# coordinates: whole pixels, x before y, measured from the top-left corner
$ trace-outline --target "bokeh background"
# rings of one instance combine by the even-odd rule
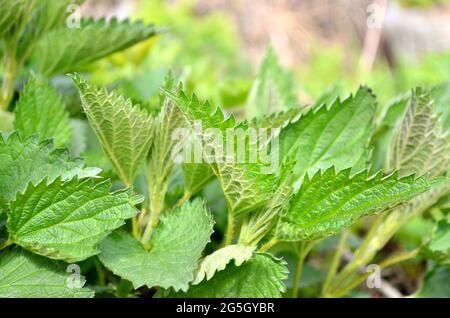
[[[359,84],[368,84],[378,96],[380,103],[384,103],[394,96],[418,85],[436,84],[450,80],[450,1],[446,0],[174,0],[167,1],[159,0],[90,0],[85,3],[82,9],[85,16],[117,16],[121,18],[140,19],[167,28],[166,33],[126,52],[102,62],[104,74],[101,67],[96,69],[94,78],[103,84],[110,84],[116,79],[126,80],[126,87],[136,98],[145,99],[152,96],[169,68],[181,73],[190,90],[194,89],[202,97],[214,100],[228,109],[243,104],[258,67],[269,45],[273,46],[282,66],[291,72],[300,103],[305,104],[311,103],[327,90],[339,95],[355,89]],[[380,28],[367,28],[373,17],[381,18]]]

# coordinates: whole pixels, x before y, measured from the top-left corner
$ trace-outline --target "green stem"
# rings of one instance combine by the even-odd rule
[[[297,252],[298,258],[294,275],[293,287],[292,294],[292,298],[297,298],[300,285],[301,276],[304,262],[307,256],[311,250],[315,243],[315,241],[312,241],[308,242],[300,242],[299,244],[299,248]]]
[[[98,285],[101,286],[105,286],[106,280],[105,281],[105,276],[101,263],[97,257],[94,262],[94,265],[97,273],[98,279]]]
[[[326,297],[329,286],[336,274],[344,251],[349,234],[349,230],[345,230],[342,234],[337,249],[335,253],[325,281],[322,288],[322,297]]]
[[[278,240],[274,238],[271,239],[262,246],[261,247],[259,250],[261,252],[265,252],[278,243]]]
[[[189,192],[184,192],[183,196],[179,199],[175,206],[177,207],[183,205],[184,203],[190,199],[191,195]]]
[[[9,240],[7,240],[2,244],[0,246],[0,250],[2,250],[8,247],[13,244],[13,241],[12,241],[8,239]]]
[[[155,228],[159,221],[159,216],[161,212],[162,208],[161,203],[161,197],[160,199],[161,192],[155,189],[156,190],[151,192],[153,192],[151,199],[151,205],[149,219],[143,235],[141,240],[144,245],[148,243],[149,242],[154,228]]]
[[[15,53],[16,49],[14,44],[11,48],[5,49],[4,54],[4,73],[3,80],[0,91],[0,110],[7,110],[10,103],[14,94],[15,86],[15,82],[17,74],[19,67],[15,57]]]
[[[225,246],[227,246],[231,244],[233,239],[234,231],[234,218],[233,211],[229,210],[228,213],[227,228],[225,236],[224,245]]]
[[[418,249],[412,251],[398,254],[392,256],[384,260],[378,264],[379,268],[383,269],[402,262],[408,260],[417,256],[419,251]],[[365,281],[373,273],[369,272],[356,277],[351,281],[343,288],[335,292],[332,296],[335,297],[342,297],[349,293],[352,290],[357,287]]]
[[[336,287],[341,285],[347,280],[356,272],[357,272],[360,266],[364,264],[365,261],[367,261],[367,257],[365,256],[365,252],[367,251],[369,246],[375,238],[379,236],[379,230],[383,222],[385,215],[380,213],[375,219],[370,228],[368,233],[364,239],[362,243],[358,248],[353,257],[336,277],[332,283],[326,288],[329,290],[335,289]]]
[[[298,291],[300,284],[300,280],[303,266],[304,260],[303,252],[302,251],[302,247],[300,250],[300,255],[299,253],[298,258],[295,270],[293,283],[292,298],[297,298],[298,296]]]

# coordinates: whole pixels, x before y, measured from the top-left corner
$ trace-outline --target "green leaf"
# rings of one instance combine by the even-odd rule
[[[113,193],[108,192],[111,186],[111,182],[92,178],[80,180],[76,178],[63,183],[59,178],[49,185],[46,180],[35,186],[30,185],[23,194],[19,193],[9,205],[7,226],[11,241],[35,253],[54,259],[59,259],[71,262],[80,261],[99,253],[98,245],[110,232],[125,224],[124,220],[132,217],[138,213],[133,206],[135,198],[132,197],[129,190],[124,190]]]
[[[257,162],[250,162],[247,160],[244,162],[239,162],[236,156],[237,152],[235,151],[231,154],[235,160],[230,160],[223,158],[222,162],[214,160],[210,165],[220,182],[232,214],[241,215],[254,210],[262,206],[266,203],[276,187],[280,177],[275,173],[278,171],[272,171],[273,162],[262,162],[259,155]],[[232,115],[225,119],[225,116],[221,109],[215,109],[207,102],[202,104],[194,94],[192,98],[188,98],[181,89],[175,94],[164,89],[168,97],[172,99],[184,114],[191,129],[196,135],[196,123],[201,122],[202,130],[206,132],[209,129],[218,129],[223,141],[219,141],[214,138],[207,138],[205,133],[202,139],[203,152],[206,149],[212,149],[216,150],[222,146],[224,156],[228,155],[226,150],[227,132],[230,130],[235,133],[240,129],[245,139],[238,140],[237,144],[242,143],[246,146],[244,150],[248,159],[249,135],[247,130],[249,126],[247,122],[236,126],[235,118]],[[236,138],[234,144],[236,150]]]
[[[139,108],[139,106],[132,105],[131,100],[125,98],[115,92],[109,93],[105,88],[101,89],[89,84],[78,76],[74,74],[73,78],[80,91],[81,100],[88,119],[96,134],[101,143],[103,149],[112,163],[118,175],[125,184],[131,186],[136,175],[141,168],[148,154],[151,145],[153,133],[153,121],[146,111]]]
[[[82,275],[73,279],[80,279],[79,284],[74,281],[72,285],[70,283],[70,272],[67,271],[63,263],[52,261],[44,257],[38,256],[17,247],[10,250],[0,253],[0,298],[89,298],[94,296],[94,291],[83,287],[85,281]]]
[[[57,149],[53,150],[53,145],[51,141],[46,141],[38,142],[36,135],[23,140],[16,131],[5,140],[0,135],[0,201],[9,201],[13,199],[16,193],[25,191],[30,182],[35,185],[46,179],[50,183],[60,176],[62,180],[68,180],[75,176],[83,177],[94,176],[99,173],[99,169],[93,168],[83,168],[84,164],[82,158],[71,158],[67,149]]]
[[[448,219],[444,219],[437,222],[437,223],[430,238],[422,248],[421,252],[427,259],[431,259],[440,264],[446,264],[450,265],[450,223]]]
[[[201,262],[195,278],[192,284],[196,285],[202,282],[204,279],[209,280],[213,277],[215,273],[224,270],[229,263],[234,259],[234,265],[238,267],[251,258],[256,247],[251,246],[235,245],[229,245],[225,247],[218,250],[204,258]]]
[[[103,19],[96,21],[92,19],[82,20],[80,28],[58,28],[46,34],[37,45],[35,57],[41,74],[48,76],[65,73],[76,70],[85,65],[116,52],[127,48],[135,44],[154,36],[157,32],[156,28],[152,25],[145,25],[141,22],[119,21],[114,18],[109,21]]]
[[[441,132],[438,118],[434,115],[433,108],[433,103],[429,93],[417,87],[413,92],[403,120],[397,130],[391,146],[388,158],[389,162],[389,168],[394,169],[399,171],[400,175],[408,175],[412,173],[428,173],[432,176],[437,176],[448,170],[449,164],[449,157],[450,152],[448,140]]]
[[[11,131],[14,129],[14,115],[11,113],[0,110],[0,132],[2,131],[6,132]]]
[[[8,41],[18,36],[16,35],[21,32],[31,13],[37,2],[36,0],[2,0],[0,3],[0,39],[4,39]]]
[[[19,101],[16,106],[16,111],[15,126],[21,133],[24,138],[38,133],[41,140],[54,138],[56,147],[69,145],[71,141],[71,127],[69,121],[69,117],[64,105],[60,97],[50,86],[34,77],[32,77],[25,86],[20,96]]]
[[[424,280],[423,285],[420,291],[416,294],[414,296],[418,298],[450,298],[450,284],[447,283],[450,279],[450,266],[437,266],[426,273]]]
[[[33,51],[36,44],[43,35],[56,28],[61,27],[66,27],[63,22],[65,22],[69,15],[68,9],[71,4],[75,5],[79,5],[85,0],[47,0],[43,1],[38,1],[26,26],[21,36],[18,46],[18,57],[23,61],[25,61]]]
[[[287,277],[288,273],[285,262],[272,256],[273,255],[262,253],[258,253],[239,267],[231,263],[223,270],[215,274],[212,279],[190,287],[188,291],[184,293],[175,293],[171,291],[159,291],[155,297],[186,298],[278,298],[286,290],[283,282]]]
[[[333,166],[340,170],[353,167],[355,173],[365,169],[369,154],[368,145],[373,129],[373,122],[376,106],[374,97],[368,88],[360,88],[356,94],[342,101],[336,100],[329,109],[324,105],[318,109],[312,109],[297,120],[284,128],[280,134],[280,157],[284,159],[295,154],[296,162],[292,172],[301,179],[307,172],[310,176],[320,170],[324,170]]]
[[[205,185],[209,183],[215,176],[214,172],[208,164],[202,163],[183,163],[182,166],[183,174],[184,178],[185,192],[191,196],[196,194],[203,189]]]
[[[275,235],[279,240],[286,241],[314,240],[337,233],[349,226],[363,216],[371,215],[405,202],[414,197],[428,190],[435,185],[442,183],[442,179],[428,181],[423,177],[417,179],[413,176],[398,179],[396,173],[383,179],[381,173],[369,178],[366,170],[350,178],[350,168],[336,174],[335,169],[331,168],[323,173],[318,172],[311,178],[306,176],[302,185],[298,192],[293,195],[290,208],[280,216]]]
[[[434,102],[435,109],[436,113],[440,115],[442,126],[444,132],[448,132],[450,128],[450,82],[435,86],[430,90],[430,94]]]
[[[202,200],[195,200],[162,215],[159,223],[155,229],[150,242],[151,247],[148,252],[139,241],[129,234],[121,231],[115,232],[103,241],[100,247],[102,252],[99,256],[102,263],[115,274],[132,282],[135,289],[145,285],[149,287],[158,286],[165,288],[172,287],[176,290],[186,290],[189,284],[194,278],[194,273],[198,266],[198,261],[204,248],[209,241],[213,230],[213,220]]]
[[[296,106],[297,102],[294,92],[292,77],[290,73],[285,72],[279,64],[277,57],[272,47],[270,45],[266,52],[266,54],[260,66],[257,77],[250,92],[245,110],[248,117],[261,116],[273,112],[278,112]]]

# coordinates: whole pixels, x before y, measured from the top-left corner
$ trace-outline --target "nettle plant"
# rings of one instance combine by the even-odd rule
[[[419,88],[396,100],[379,115],[375,97],[368,88],[362,87],[354,94],[344,99],[309,107],[297,106],[287,73],[280,68],[272,51],[268,51],[248,99],[247,116],[259,115],[253,119],[239,120],[207,102],[202,102],[194,95],[187,94],[172,76],[168,75],[157,101],[150,107],[141,107],[117,92],[98,87],[74,72],[70,76],[79,92],[84,113],[114,171],[111,181],[99,168],[85,166],[83,159],[72,156],[70,146],[76,135],[61,97],[46,81],[52,75],[79,70],[81,66],[148,38],[157,32],[154,27],[130,22],[82,20],[80,30],[64,27],[68,1],[9,1],[1,1],[0,8],[8,17],[0,19],[4,66],[2,101],[4,111],[0,152],[0,297],[91,297],[95,295],[175,297],[280,297],[287,294],[297,298],[303,263],[310,253],[325,238],[341,233],[341,239],[331,260],[320,294],[325,297],[344,297],[370,275],[360,268],[369,264],[403,224],[434,207],[441,212],[433,234],[417,249],[392,255],[378,263],[381,269],[424,253],[437,264],[448,264],[448,223],[443,206],[448,196],[449,146],[444,117],[438,117],[444,106],[434,102],[438,93]],[[204,129],[214,128],[221,138],[191,139],[192,145],[209,156],[231,137],[227,132],[239,129],[245,137],[237,144],[247,157],[255,144],[246,132],[261,128],[276,130],[267,142],[257,143],[258,153],[276,152],[278,160],[275,171],[267,172],[268,162],[259,156],[253,161],[225,160],[177,163],[173,159],[178,150],[174,132],[181,128],[196,134],[196,122],[201,122]],[[225,231],[217,221],[224,215],[213,213],[205,191],[212,183],[218,184],[227,206]],[[369,229],[348,263],[341,265],[351,227],[368,223]],[[37,74],[29,76],[17,102],[11,103],[15,82],[29,59]],[[293,280],[287,281],[289,271],[287,261],[277,256],[280,249],[289,249],[296,254]],[[24,58],[19,49],[27,40],[32,42]],[[174,190],[173,179],[182,180],[183,191]],[[79,272],[90,267],[87,283]],[[376,167],[380,157],[384,164],[384,174]]]

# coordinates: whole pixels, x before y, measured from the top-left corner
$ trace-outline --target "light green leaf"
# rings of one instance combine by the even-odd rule
[[[171,287],[177,290],[187,290],[189,284],[194,278],[194,273],[198,266],[198,261],[204,248],[209,241],[213,230],[213,221],[202,200],[195,200],[162,215],[159,223],[155,229],[150,242],[151,248],[147,251],[139,241],[129,234],[120,231],[115,232],[103,241],[101,245],[101,252],[99,256],[102,263],[115,274],[132,282],[136,289],[144,285],[149,287],[158,286],[165,288]]]
[[[203,189],[205,185],[209,183],[215,176],[214,172],[208,164],[202,163],[183,163],[182,168],[183,172],[185,189],[185,193],[187,193],[191,196],[196,194]]]
[[[436,113],[440,115],[442,126],[444,132],[448,132],[450,128],[450,82],[440,84],[430,89],[430,94],[434,102],[435,109]]]
[[[100,170],[96,168],[83,168],[84,164],[82,158],[71,158],[67,149],[54,149],[51,141],[38,142],[38,138],[34,136],[24,139],[20,138],[16,131],[5,140],[0,135],[0,201],[9,201],[13,199],[16,193],[25,191],[30,182],[35,185],[46,179],[51,184],[58,176],[63,180],[68,180],[75,176],[84,177],[94,176],[98,174]]]
[[[390,169],[398,170],[401,176],[413,173],[428,173],[432,176],[437,176],[447,171],[449,164],[450,152],[448,140],[441,132],[438,118],[434,115],[433,108],[433,103],[429,93],[419,88],[413,91],[403,120],[397,130],[389,152],[388,160]]]
[[[80,279],[79,283],[75,281],[71,282],[70,274],[62,263],[50,260],[44,257],[38,256],[17,247],[11,250],[0,252],[0,298],[89,298],[94,296],[94,291],[83,287],[85,281],[82,275],[73,279]]]
[[[368,173],[364,171],[350,178],[350,168],[336,174],[334,167],[322,173],[318,171],[311,179],[307,176],[298,192],[294,194],[291,200],[291,207],[282,214],[278,223],[275,235],[279,240],[286,241],[314,240],[337,233],[349,226],[361,217],[374,214],[399,204],[406,202],[410,199],[428,190],[435,185],[442,183],[442,179],[428,181],[423,177],[417,179],[413,176],[398,179],[396,173],[383,179],[381,173],[368,179]]]
[[[2,0],[0,3],[0,39],[5,39],[9,41],[17,36],[22,30],[27,21],[30,16],[32,11],[37,4],[37,0]]]
[[[224,156],[218,160],[213,160],[210,164],[210,166],[218,178],[227,201],[231,212],[236,215],[241,215],[254,210],[262,206],[266,203],[276,187],[279,180],[278,172],[271,168],[279,162],[274,163],[269,160],[263,163],[259,155],[255,163],[248,160],[239,162],[237,155],[237,146],[245,146],[244,151],[248,159],[249,143],[249,134],[247,130],[249,126],[246,122],[236,126],[235,118],[232,115],[226,118],[221,109],[214,109],[208,102],[204,103],[199,102],[195,94],[189,99],[181,89],[175,94],[165,90],[166,95],[173,100],[183,113],[187,120],[188,124],[192,131],[196,133],[196,123],[201,122],[203,133],[202,135],[203,159],[207,156],[206,149],[214,149],[215,152],[220,147],[222,147]],[[227,141],[227,132],[231,131],[237,136],[239,131],[245,136],[234,141],[234,150],[231,154],[227,153],[226,147]],[[214,138],[208,138],[207,129],[217,129],[222,140],[218,140]],[[269,149],[267,144],[261,145],[259,142],[259,154]],[[268,159],[273,159],[270,155]]]
[[[30,185],[23,194],[19,193],[9,205],[7,226],[10,238],[13,242],[35,253],[54,259],[60,259],[69,262],[80,261],[99,253],[98,244],[112,231],[123,225],[125,220],[137,214],[137,210],[133,206],[136,199],[132,197],[129,190],[124,190],[113,193],[108,192],[111,186],[110,181],[104,181],[97,179],[89,179],[79,180],[75,178],[64,183],[58,178],[52,183],[48,184],[46,179],[36,186]]]
[[[21,132],[22,137],[28,137],[38,133],[41,140],[54,138],[56,147],[69,145],[71,140],[71,127],[69,121],[69,117],[64,105],[60,97],[50,86],[34,77],[31,77],[21,94],[19,101],[16,106],[15,128]]]
[[[7,131],[12,131],[14,127],[14,114],[0,110],[0,131],[9,132]]]
[[[285,110],[297,105],[296,97],[294,93],[293,83],[291,74],[283,70],[279,63],[276,55],[272,47],[270,45],[266,52],[266,54],[260,66],[257,77],[249,94],[245,110],[248,117],[261,116],[273,112],[277,112]]]
[[[278,298],[286,290],[283,282],[287,277],[288,273],[285,262],[272,256],[273,255],[262,253],[257,253],[249,260],[240,266],[231,263],[223,270],[215,274],[212,279],[190,287],[188,291],[184,293],[181,292],[177,293],[165,291],[159,291],[155,297],[186,298]]]
[[[312,109],[298,120],[288,125],[280,132],[280,146],[281,158],[286,158],[295,154],[296,160],[293,172],[298,178],[302,178],[307,172],[310,176],[320,170],[324,170],[333,166],[340,170],[353,167],[355,173],[365,169],[364,165],[370,152],[368,146],[373,129],[373,122],[376,106],[374,97],[368,88],[360,88],[356,94],[342,101],[338,99],[329,109],[324,105],[318,109]]]
[[[81,28],[58,28],[48,33],[41,39],[36,48],[35,58],[38,64],[39,72],[47,76],[78,70],[80,67],[116,52],[127,48],[135,44],[154,36],[157,32],[156,28],[152,25],[145,25],[141,22],[119,21],[114,18],[109,21],[102,19],[97,21],[90,19],[81,21]]]
[[[103,149],[112,163],[118,175],[125,184],[131,186],[136,175],[146,159],[151,145],[153,133],[153,123],[152,119],[147,112],[132,104],[130,100],[123,97],[115,92],[109,93],[105,88],[101,89],[89,84],[78,76],[74,74],[73,78],[79,89],[83,107],[89,121],[101,143]]]
[[[22,61],[26,60],[33,51],[36,44],[43,35],[56,28],[61,27],[68,27],[64,25],[70,13],[69,11],[70,5],[79,5],[85,0],[47,0],[43,1],[37,1],[36,6],[23,32],[18,45],[18,56]]]
[[[450,266],[437,266],[427,272],[424,278],[423,286],[419,292],[414,295],[417,298],[450,298],[450,284],[448,284],[450,277]]]
[[[204,279],[209,280],[213,277],[215,273],[224,270],[229,263],[234,259],[234,265],[238,267],[251,258],[256,247],[239,245],[229,245],[225,247],[218,250],[204,258],[201,262],[195,278],[192,284],[196,285],[202,282]]]
[[[440,264],[445,264],[450,265],[450,222],[448,218],[447,219],[443,219],[438,222],[437,223],[430,238],[422,248],[421,252],[427,259],[431,259]]]

